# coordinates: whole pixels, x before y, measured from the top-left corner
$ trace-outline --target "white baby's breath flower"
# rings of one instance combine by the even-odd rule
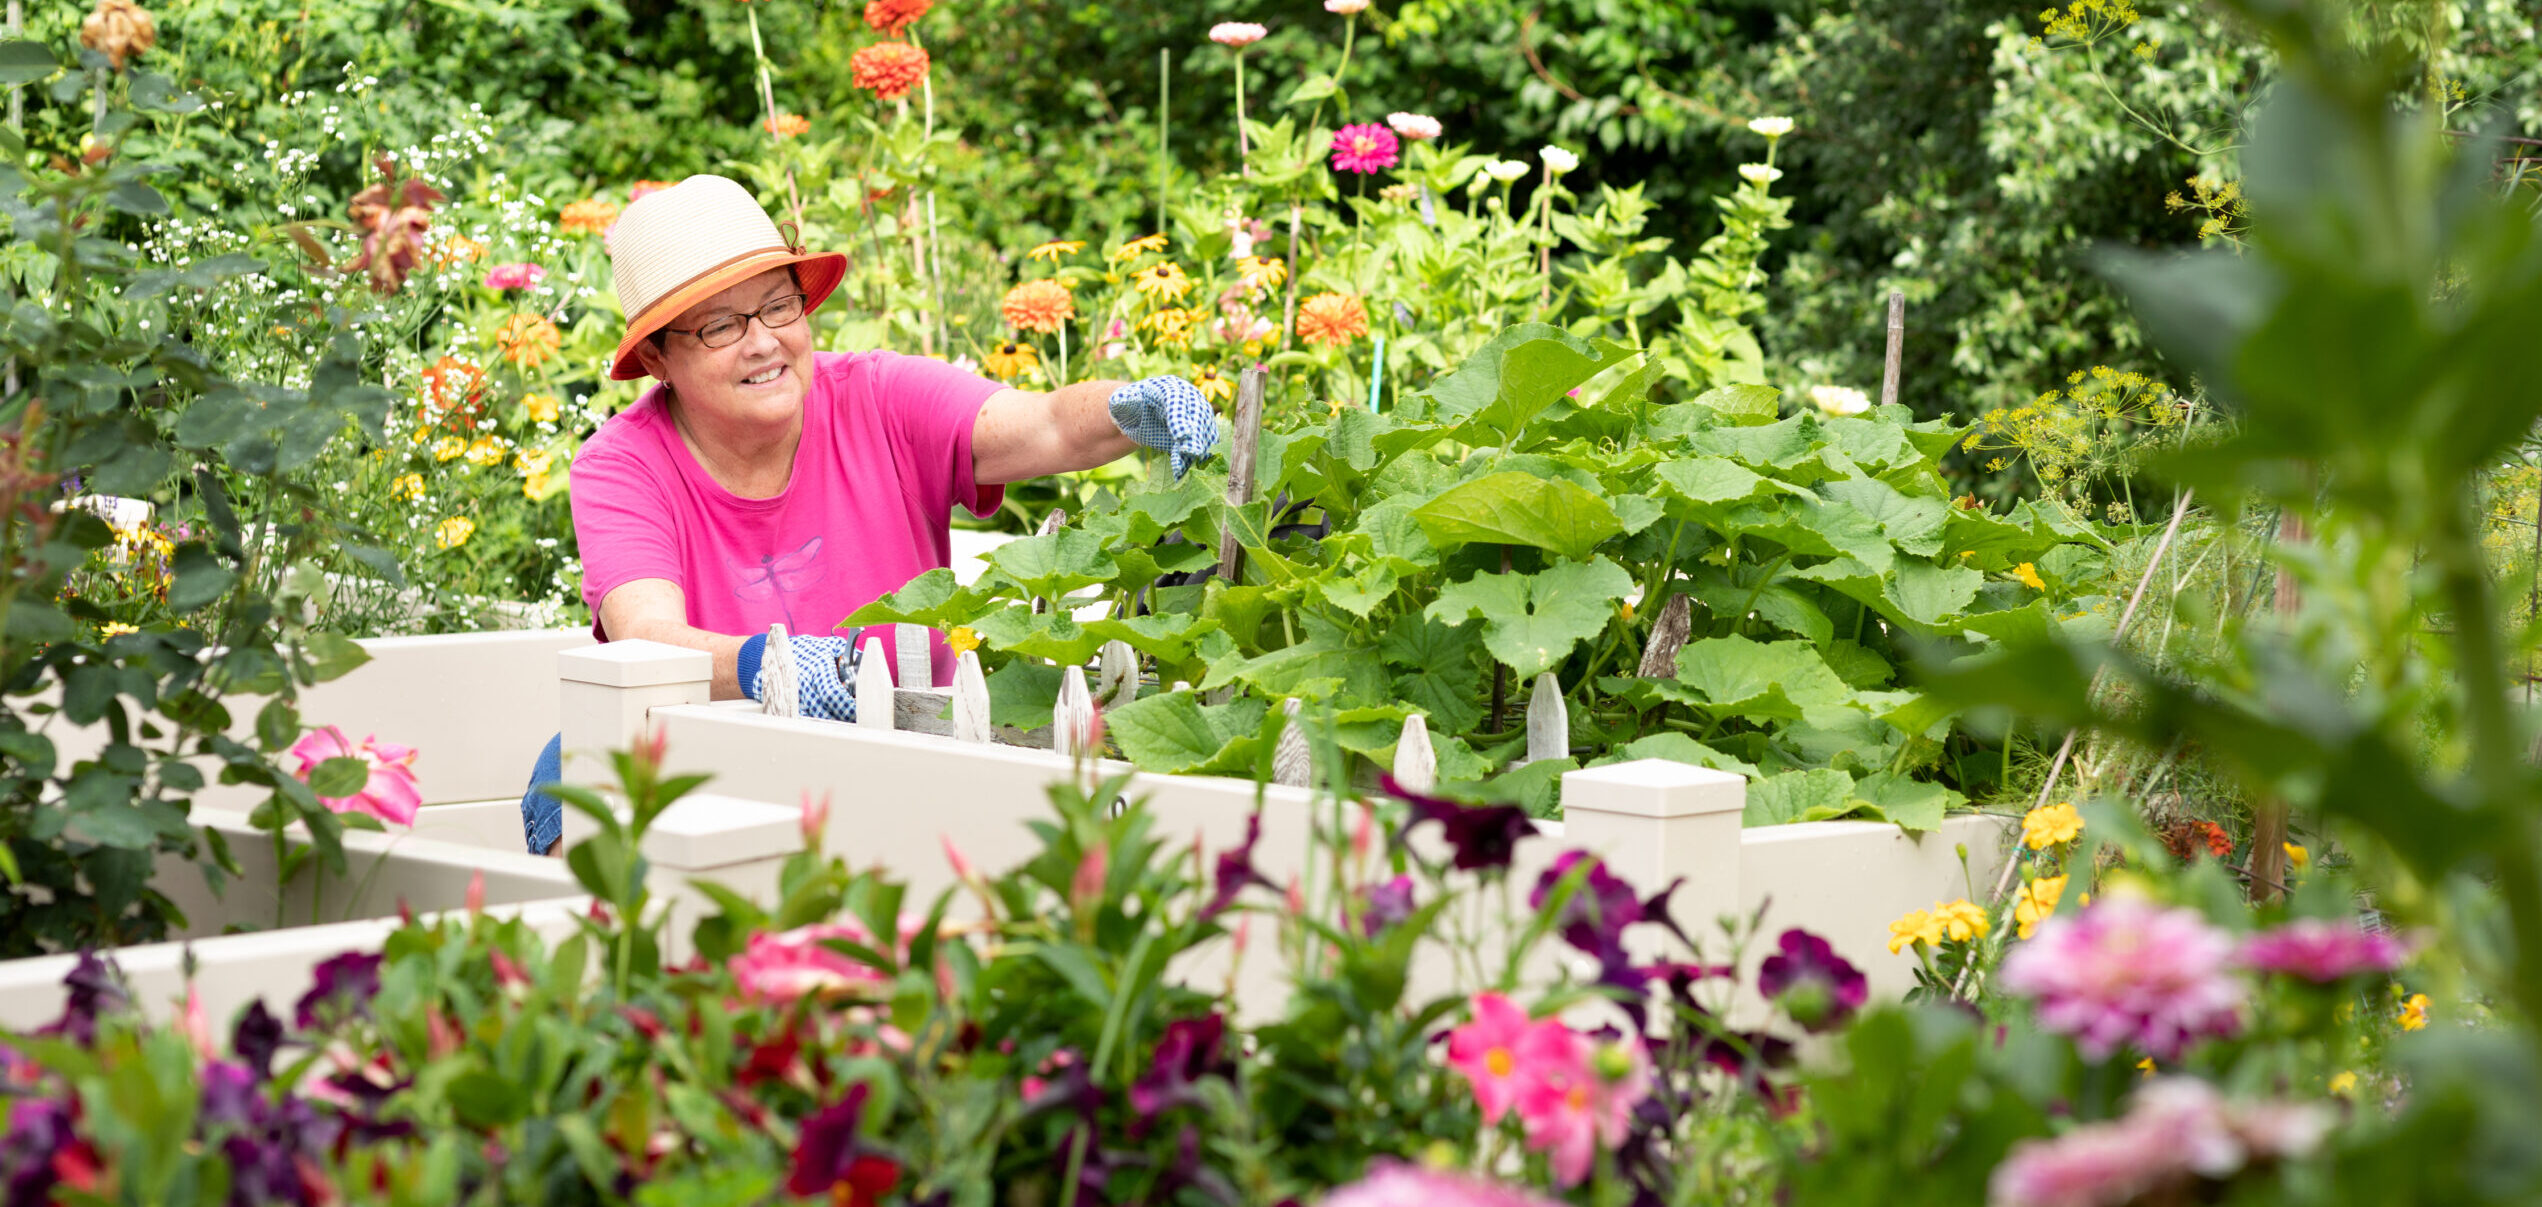
[[[1546,145],[1540,153],[1543,161],[1553,174],[1560,175],[1575,170],[1579,164],[1579,159],[1576,153],[1555,145]]]
[[[1828,415],[1842,417],[1862,414],[1870,408],[1870,400],[1864,391],[1848,387],[1828,385],[1810,387],[1809,396],[1813,404]]]
[[[1787,116],[1766,116],[1753,119],[1747,124],[1751,131],[1771,139],[1777,139],[1789,133],[1794,127],[1793,119]]]
[[[1505,160],[1496,160],[1486,166],[1483,170],[1491,179],[1504,183],[1514,182],[1527,176],[1531,170],[1524,162]]]
[[[1749,163],[1740,165],[1737,170],[1741,177],[1751,183],[1761,186],[1767,185],[1780,178],[1783,174],[1781,170],[1770,165],[1761,163]]]

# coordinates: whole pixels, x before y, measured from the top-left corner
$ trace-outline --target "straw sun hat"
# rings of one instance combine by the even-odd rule
[[[648,375],[634,351],[638,345],[691,307],[740,282],[769,270],[797,266],[808,312],[822,304],[843,278],[847,261],[841,253],[808,253],[786,238],[746,187],[728,178],[701,173],[638,199],[628,206],[605,238],[627,330],[612,359],[612,379],[631,380]]]

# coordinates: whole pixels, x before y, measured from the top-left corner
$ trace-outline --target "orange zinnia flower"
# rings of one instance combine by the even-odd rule
[[[559,232],[568,234],[581,233],[604,234],[613,226],[621,211],[619,206],[611,202],[595,198],[570,203],[564,207],[558,224]]]
[[[486,243],[456,234],[434,247],[427,255],[437,266],[448,267],[457,264],[474,262],[483,258],[489,249]]]
[[[1013,341],[1008,341],[995,346],[983,357],[982,366],[992,377],[1002,380],[1012,380],[1035,368],[1038,363],[1038,352],[1032,345]]]
[[[1368,333],[1368,318],[1361,300],[1356,296],[1326,291],[1306,299],[1300,305],[1297,317],[1297,332],[1309,344],[1341,345]]]
[[[931,6],[933,0],[869,0],[864,9],[864,18],[870,27],[886,34],[896,34],[924,16]]]
[[[807,133],[810,127],[807,119],[801,115],[792,113],[781,113],[773,117],[763,120],[763,126],[778,138],[789,138]]]
[[[457,357],[443,356],[424,371],[419,423],[425,427],[441,426],[456,431],[472,431],[481,412],[486,373],[482,368]]]
[[[672,187],[676,182],[652,180],[637,180],[630,188],[630,201],[640,199],[645,196]]]
[[[929,55],[921,48],[904,42],[883,42],[857,50],[851,57],[852,82],[854,86],[871,90],[881,101],[899,100],[926,78],[929,67]]]
[[[524,313],[512,315],[497,333],[496,342],[507,361],[525,368],[534,368],[552,358],[561,348],[561,333],[554,323],[540,315]]]
[[[1076,314],[1073,299],[1066,287],[1055,280],[1045,279],[1021,283],[1007,293],[1000,305],[1001,312],[1008,323],[1020,330],[1053,333]]]

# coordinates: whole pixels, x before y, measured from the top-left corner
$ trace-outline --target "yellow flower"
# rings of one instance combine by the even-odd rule
[[[396,479],[392,484],[392,497],[399,500],[412,500],[420,497],[424,490],[424,483],[419,473],[408,473]]]
[[[1038,352],[1032,345],[1013,341],[1007,341],[994,346],[983,357],[982,366],[991,377],[1001,380],[1014,380],[1038,366]]]
[[[435,441],[432,451],[434,459],[438,462],[445,462],[460,456],[468,450],[468,443],[465,439],[455,436],[445,436]]]
[[[2022,562],[2013,572],[2013,577],[2034,590],[2045,591],[2046,585],[2038,573],[2034,564],[2029,562]]]
[[[2060,802],[2033,809],[2022,819],[2023,843],[2032,850],[2040,850],[2072,840],[2082,832],[2084,824],[2077,810],[2069,802]]]
[[[2412,994],[2405,1000],[2397,1017],[2398,1025],[2405,1031],[2417,1031],[2427,1027],[2430,999],[2424,994]]]
[[[464,544],[472,535],[476,527],[473,521],[465,517],[454,516],[445,519],[435,529],[435,542],[438,549],[445,550],[454,549]]]
[[[2149,1056],[2140,1060],[2137,1067],[2145,1078],[2152,1078],[2157,1071],[2157,1066]]]
[[[136,626],[119,622],[108,622],[101,628],[101,638],[110,638],[115,636],[140,632]]]
[[[1276,289],[1284,283],[1288,274],[1287,264],[1279,258],[1255,256],[1247,256],[1237,260],[1237,269],[1245,285],[1251,289]]]
[[[510,316],[496,335],[495,341],[508,361],[526,368],[535,368],[555,356],[561,347],[561,333],[555,324],[541,315],[522,313]]]
[[[2024,885],[2016,897],[2015,917],[2018,927],[2018,937],[2025,940],[2031,937],[2037,925],[2052,915],[2069,877],[2060,875],[2052,877],[2039,877]]]
[[[553,475],[544,472],[531,474],[525,477],[523,491],[525,497],[534,502],[543,501],[556,491],[558,483]]]
[[[1181,266],[1169,261],[1139,271],[1132,279],[1133,286],[1150,301],[1177,301],[1191,290],[1193,283]]]
[[[1910,944],[1920,943],[1937,946],[1945,937],[1945,926],[1929,912],[1915,909],[1891,923],[1888,947],[1893,954],[1901,951]]]
[[[1619,615],[1622,620],[1629,622],[1634,618],[1635,612],[1634,606],[1630,600],[1619,601]]]
[[[2357,1074],[2352,1071],[2342,1071],[2330,1079],[2327,1085],[2327,1092],[2335,1096],[2344,1096],[2352,1094],[2356,1091],[2358,1084]]]
[[[981,636],[969,626],[955,626],[946,634],[946,645],[956,658],[978,648],[981,643]]]
[[[1155,331],[1159,342],[1180,347],[1188,343],[1192,330],[1204,317],[1199,311],[1187,308],[1168,307],[1156,311],[1140,320],[1139,329]]]
[[[1233,380],[1220,372],[1215,366],[1204,366],[1193,376],[1192,381],[1205,398],[1221,402],[1232,399],[1235,389]]]
[[[529,418],[534,422],[554,422],[558,419],[562,401],[554,394],[534,393],[524,396],[522,403]]]
[[[2282,844],[2287,857],[2288,868],[2299,871],[2308,868],[2311,857],[2307,848],[2301,844],[2287,842]]]
[[[1990,921],[1984,909],[1965,899],[1960,899],[1949,903],[1936,906],[1933,912],[1936,921],[1944,927],[1948,938],[1954,941],[1964,941],[1983,937],[1990,929]]]
[[[515,459],[515,466],[528,476],[545,476],[551,467],[553,455],[550,451],[542,449],[527,449],[519,453]]]
[[[1128,241],[1111,253],[1109,258],[1116,263],[1125,262],[1144,254],[1161,251],[1167,246],[1168,240],[1166,234],[1153,234]]]
[[[489,468],[500,465],[505,460],[505,449],[497,438],[490,436],[480,436],[466,448],[465,456],[473,464]]]
[[[1027,261],[1042,260],[1054,262],[1061,257],[1075,254],[1083,249],[1086,244],[1082,241],[1052,240],[1036,246],[1026,253]]]

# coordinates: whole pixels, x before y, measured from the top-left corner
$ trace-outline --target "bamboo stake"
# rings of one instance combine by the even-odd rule
[[[1902,358],[1904,331],[1903,316],[1903,292],[1891,291],[1888,301],[1887,337],[1881,398],[1881,404],[1885,406],[1897,404],[1902,368]]]

